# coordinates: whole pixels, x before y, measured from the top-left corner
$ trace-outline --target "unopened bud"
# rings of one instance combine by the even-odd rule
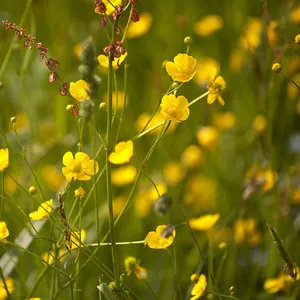
[[[192,43],[192,38],[189,36],[188,36],[184,38],[184,43],[187,45],[191,45]]]
[[[107,106],[108,105],[104,102],[101,102],[99,106],[99,109],[102,110],[106,110]]]
[[[198,280],[199,276],[197,274],[193,274],[190,276],[190,280],[193,282],[196,282]]]
[[[171,196],[167,194],[162,194],[155,202],[153,208],[156,214],[160,216],[161,216],[165,215],[172,206],[173,200]]]
[[[15,116],[13,118],[12,116],[10,120],[14,125],[16,123],[17,119]]]
[[[236,290],[235,286],[231,286],[229,289],[230,295],[234,295],[234,294]]]
[[[71,112],[73,109],[74,107],[75,106],[70,104],[66,106],[66,111]]]
[[[300,44],[300,34],[298,34],[295,38],[295,43]]]
[[[276,73],[280,73],[282,69],[282,67],[280,63],[274,63],[272,66],[272,71]]]
[[[31,186],[28,188],[28,192],[32,195],[36,194],[37,192],[37,188],[35,186]]]

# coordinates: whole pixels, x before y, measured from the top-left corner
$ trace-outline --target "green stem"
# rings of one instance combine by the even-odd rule
[[[5,292],[6,290],[6,295],[9,300],[11,300],[11,298],[8,288],[6,284],[6,281],[3,274],[2,268],[0,268],[0,276],[2,280],[2,282],[4,286]],[[5,296],[4,298],[6,298]]]
[[[112,259],[114,271],[115,280],[117,288],[121,287],[120,286],[120,282],[119,269],[117,258],[117,251],[115,234],[115,230],[113,212],[112,186],[111,179],[111,166],[109,160],[109,156],[112,150],[112,97],[113,75],[113,71],[112,64],[113,58],[111,52],[109,55],[108,82],[108,89],[107,112],[107,140],[106,163],[106,185],[109,214],[109,229],[111,240]],[[115,21],[112,31],[112,43],[114,43],[115,32],[117,24]]]
[[[143,280],[145,284],[149,290],[155,300],[159,300],[159,299],[156,295],[154,291],[150,285],[147,281],[148,280]]]
[[[145,244],[145,240],[141,240],[139,241],[120,242],[116,242],[116,245],[132,245]],[[113,244],[108,242],[109,243],[100,243],[99,244],[97,243],[84,245],[87,247],[91,247],[104,246],[110,246]]]

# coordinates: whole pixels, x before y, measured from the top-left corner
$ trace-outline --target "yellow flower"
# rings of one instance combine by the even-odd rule
[[[50,189],[56,191],[64,184],[65,180],[64,176],[59,172],[58,171],[55,165],[45,165],[42,170],[42,176],[45,182]]]
[[[4,148],[6,149],[0,149],[0,172],[3,172],[4,170],[4,169],[8,168],[9,164],[9,152],[8,148]]]
[[[216,32],[222,28],[224,24],[223,20],[220,16],[216,15],[208,15],[204,17],[194,25],[194,30],[197,35],[202,36],[207,36],[211,35]]]
[[[167,182],[172,186],[173,186],[179,183],[185,176],[185,171],[183,167],[179,164],[174,162],[170,162],[164,167],[163,172]]]
[[[124,106],[125,94],[123,91],[118,91],[118,93],[114,92],[112,94],[112,106],[114,110],[121,110],[123,107]],[[126,99],[125,108],[128,105],[129,101],[128,95],[127,94]],[[104,98],[105,103],[107,103],[108,96],[109,95],[105,94]]]
[[[49,251],[51,252],[46,252],[42,254],[42,257],[43,261],[49,264],[52,264],[53,260],[54,262],[55,256],[55,252],[53,251]],[[58,253],[58,257],[60,257],[66,252],[62,249],[60,249]],[[64,257],[63,257],[59,260],[62,261]]]
[[[215,113],[213,116],[213,121],[214,125],[221,129],[229,129],[233,127],[235,125],[236,121],[236,116],[231,112],[222,112],[218,113]]]
[[[90,100],[89,91],[89,87],[88,83],[84,80],[81,79],[75,83],[73,82],[70,83],[70,86],[69,91],[72,97],[78,101],[80,101],[80,102],[85,99],[86,100]]]
[[[82,43],[78,43],[74,46],[73,51],[73,52],[76,57],[77,58],[79,59],[83,49]]]
[[[151,27],[152,23],[152,17],[150,13],[148,12],[144,12],[140,14],[140,18],[138,22],[131,22],[127,32],[126,38],[127,37],[128,39],[133,38],[138,38],[144,35],[148,32]]]
[[[4,188],[6,193],[10,195],[12,195],[17,191],[18,185],[16,183],[10,176],[6,175],[4,178]]]
[[[122,55],[118,58],[114,57],[112,64],[113,69],[117,70],[122,63],[126,57],[127,55],[127,51],[126,53]],[[102,54],[100,55],[99,55],[97,59],[98,59],[99,64],[103,67],[108,68],[109,66],[109,57]]]
[[[33,212],[29,214],[29,217],[33,220],[42,220],[46,218],[48,218],[52,211],[52,204],[53,200],[52,199],[50,200],[45,202],[41,204],[38,208],[38,210]]]
[[[198,167],[203,163],[204,159],[204,154],[200,147],[196,145],[190,145],[184,150],[181,156],[181,161],[184,167],[189,169],[193,169]]]
[[[300,34],[297,34],[295,37],[295,43],[300,44]]]
[[[267,122],[266,117],[262,115],[257,115],[259,116],[256,116],[252,123],[252,129],[253,129],[255,134],[260,135],[264,132],[267,126]]]
[[[8,299],[7,298],[7,292],[5,287],[4,284],[3,280],[1,278],[0,283],[0,300]],[[14,283],[13,279],[9,277],[10,278],[5,279],[5,283],[8,291],[11,295],[12,294],[14,290]]]
[[[126,274],[129,277],[132,272],[135,273],[136,277],[141,280],[147,278],[148,274],[147,270],[139,265],[139,263],[136,259],[135,257],[130,256],[126,258],[124,262]]]
[[[83,243],[85,239],[86,235],[86,231],[83,229],[81,229],[80,233],[75,231],[71,233],[71,241],[69,249],[71,251],[78,248],[79,247],[83,246]]]
[[[214,225],[218,220],[220,216],[220,214],[209,214],[207,215],[201,216],[201,217],[189,220],[190,227],[193,229],[201,231],[206,231],[213,227]]]
[[[121,195],[122,196],[119,196],[114,199],[113,200],[113,217],[115,218],[120,214],[124,207],[127,199],[126,197]],[[108,210],[107,212],[107,217],[108,215]]]
[[[151,117],[151,115],[147,113],[142,113],[138,118],[135,126],[137,131],[140,132],[145,126],[148,122]],[[153,127],[158,124],[164,122],[164,118],[159,112],[157,113],[156,113],[150,122],[147,126],[145,130],[145,131],[150,128]],[[178,123],[172,122],[169,127],[168,131],[166,132],[168,133],[172,132],[176,128],[177,124]],[[159,127],[149,132],[149,134],[156,134],[160,132],[161,128],[162,127]]]
[[[184,96],[180,96],[176,97],[174,94],[171,94],[163,96],[161,104],[161,114],[164,116],[165,120],[173,121],[176,122],[180,122],[186,120],[188,117],[190,112],[188,108],[188,101]]]
[[[156,232],[152,231],[147,234],[145,241],[149,248],[154,249],[165,249],[169,247],[172,244],[175,237],[175,230],[173,230],[171,234],[169,236],[165,237],[162,236],[163,231],[169,226],[164,225],[160,225],[156,228]]]
[[[220,134],[218,130],[213,126],[204,126],[199,129],[196,135],[197,135],[197,139],[200,145],[204,147],[205,149],[212,150],[216,145],[220,138]]]
[[[111,15],[115,10],[114,6],[122,5],[122,0],[109,0],[111,1],[106,0],[102,0],[102,1],[106,6],[106,15]],[[95,12],[99,14],[101,14],[96,11],[96,10],[95,8]]]
[[[212,69],[208,80],[209,82],[208,86],[208,90],[210,93],[208,94],[207,103],[210,104],[214,103],[216,98],[223,107],[225,103],[222,97],[221,98],[221,93],[226,87],[226,83],[223,77],[221,76],[217,76],[217,71],[216,69]]]
[[[132,140],[127,140],[129,141],[122,141],[115,145],[114,150],[109,156],[109,161],[114,164],[121,164],[128,163],[133,155],[133,144]]]
[[[82,187],[79,187],[79,188],[75,190],[74,195],[75,193],[75,197],[79,197],[81,200],[83,198],[86,192],[85,191]]]
[[[81,152],[77,152],[75,155],[75,160],[71,151],[68,152],[63,155],[63,164],[66,166],[62,168],[62,172],[68,181],[71,181],[74,177],[74,180],[86,181],[91,179],[91,176],[96,174],[98,172],[99,166],[98,168],[98,163],[94,160],[90,159],[90,157],[85,153]]]
[[[296,24],[300,24],[300,5],[297,6],[290,12],[289,17],[292,23]]]
[[[9,235],[9,232],[7,227],[6,222],[2,221],[0,221],[0,242],[6,243],[7,242],[6,239]]]
[[[257,230],[257,225],[256,221],[252,218],[248,218],[250,219],[240,219],[236,221],[233,227],[235,240],[238,244],[245,242],[246,242],[253,246],[258,245],[261,239],[261,234]]]
[[[231,71],[236,73],[240,72],[241,69],[246,62],[246,55],[240,49],[236,49],[231,53],[229,61],[230,69]]]
[[[259,45],[261,41],[262,22],[261,19],[257,18],[251,18],[248,22],[245,31],[244,35],[241,39],[241,44],[246,48],[250,48],[251,50],[255,50]]]
[[[200,84],[207,84],[209,75],[210,75],[212,69],[216,69],[219,73],[220,67],[219,63],[213,58],[211,57],[206,57],[202,59],[197,63],[196,72],[196,74],[194,78],[197,83]]]
[[[277,45],[278,45],[280,39],[279,34],[279,25],[277,21],[271,20],[268,25],[266,31],[267,38],[269,46],[273,48],[274,47]]]
[[[153,188],[145,190],[139,191],[135,199],[135,205],[136,213],[138,217],[142,218],[148,215],[149,214],[154,203],[158,198],[159,197],[157,192],[155,188],[153,186]],[[162,195],[166,193],[167,192],[167,188],[166,184],[162,183],[159,183],[155,185],[160,195]]]
[[[117,186],[123,186],[132,183],[134,180],[137,172],[135,167],[131,165],[129,166],[125,166],[112,171],[111,175],[112,183]]]
[[[198,281],[193,287],[193,288],[191,292],[192,298],[191,296],[190,300],[196,300],[200,298],[204,293],[207,286],[207,282],[206,278],[204,274],[201,274],[199,277]]]
[[[179,82],[187,82],[191,80],[194,76],[196,73],[195,67],[197,62],[197,60],[186,54],[180,53],[174,58],[174,62],[167,61],[166,66],[166,70],[168,74],[172,77],[172,80]]]
[[[41,300],[41,298],[33,297],[35,298],[31,298],[28,300]]]
[[[284,287],[283,282],[281,278],[268,278],[264,283],[264,289],[268,292],[266,293],[272,294],[276,293]]]

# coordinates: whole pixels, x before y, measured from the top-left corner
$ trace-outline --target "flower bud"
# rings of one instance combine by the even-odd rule
[[[188,36],[184,38],[184,43],[187,45],[191,45],[192,43],[192,38],[189,36]]]
[[[229,289],[230,295],[234,295],[234,294],[236,290],[235,286],[231,286]]]
[[[36,194],[37,192],[37,188],[35,186],[31,186],[28,188],[28,192],[32,195]]]
[[[165,215],[172,206],[173,200],[171,196],[167,194],[162,194],[155,202],[153,208],[156,214],[160,216],[161,216]]]
[[[104,102],[101,102],[99,106],[99,109],[102,110],[106,110],[107,106],[108,105]]]
[[[197,274],[193,274],[190,276],[190,280],[193,282],[196,282],[198,280],[199,276]]]
[[[15,116],[13,118],[12,116],[10,120],[14,125],[16,123],[17,119]]]
[[[70,104],[66,106],[66,111],[71,112],[73,109],[74,107],[75,106]]]
[[[274,63],[272,66],[272,71],[276,73],[280,73],[282,69],[282,67],[280,63]]]
[[[298,34],[295,38],[295,42],[296,44],[300,44],[300,34]]]

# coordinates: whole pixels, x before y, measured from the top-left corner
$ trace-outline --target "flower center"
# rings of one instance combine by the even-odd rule
[[[73,172],[76,173],[80,173],[82,169],[82,168],[81,164],[75,164],[73,168]]]

